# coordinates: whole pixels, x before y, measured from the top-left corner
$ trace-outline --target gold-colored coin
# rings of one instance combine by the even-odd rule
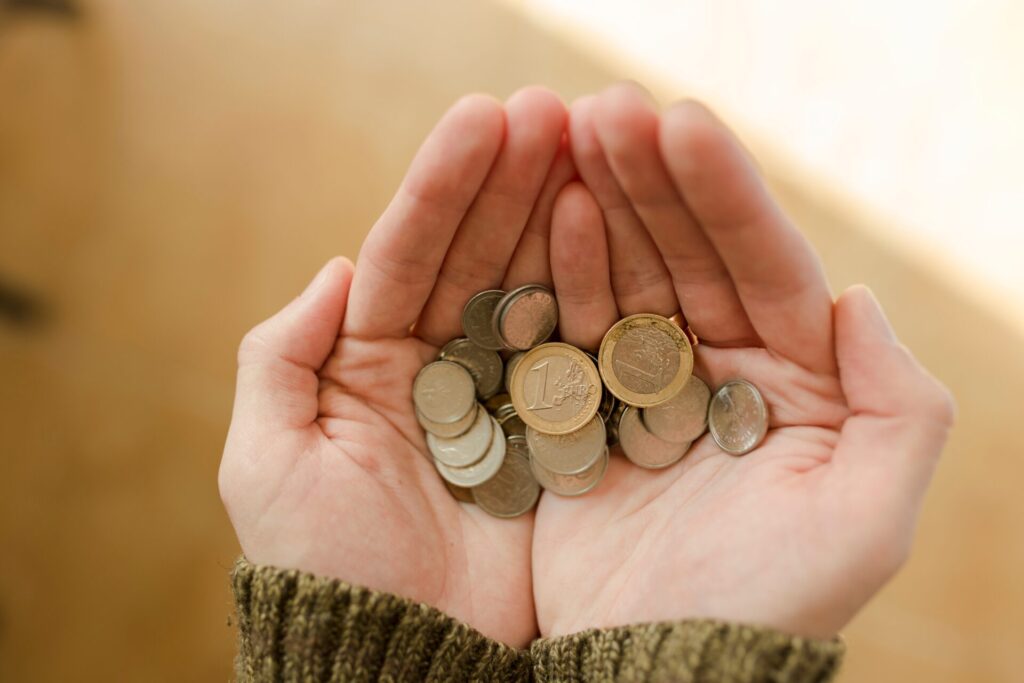
[[[517,365],[513,374],[510,394],[517,414],[528,425],[545,434],[564,434],[575,431],[588,423],[597,413],[602,393],[600,376],[593,362],[579,349],[565,343],[546,343],[531,349]]]
[[[474,500],[483,510],[495,517],[508,518],[516,517],[526,513],[534,507],[539,497],[540,487],[532,473],[528,457],[521,448],[506,444],[505,459],[497,474],[484,483],[471,489]]]
[[[598,356],[601,375],[608,389],[617,397],[629,405],[644,407],[657,405],[675,396],[682,388],[692,374],[693,352],[689,341],[681,329],[669,319],[653,314],[636,314],[619,321],[607,332],[601,344]]]

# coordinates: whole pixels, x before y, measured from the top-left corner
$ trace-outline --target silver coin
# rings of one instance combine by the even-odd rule
[[[492,431],[495,423],[483,407],[478,407],[476,417],[470,429],[462,435],[452,438],[442,438],[428,432],[426,438],[427,446],[434,458],[451,467],[466,467],[479,461],[487,453],[493,438]]]
[[[624,410],[620,419],[618,430],[619,443],[626,457],[636,465],[649,469],[658,469],[670,466],[681,459],[689,449],[690,444],[677,444],[664,441],[650,433],[643,425],[637,408],[630,406]]]
[[[539,484],[546,490],[561,496],[569,497],[582,495],[592,490],[600,483],[606,471],[609,459],[608,449],[605,448],[600,458],[587,469],[580,473],[567,475],[551,472],[537,462],[536,458],[530,457],[530,463],[531,469]]]
[[[414,381],[413,388],[413,398],[416,408],[429,422],[445,424],[455,423],[464,418],[476,406],[476,388],[473,378],[467,370],[458,364],[445,361],[435,361],[421,369]]]
[[[504,384],[506,392],[510,391],[512,373],[514,372],[515,368],[525,355],[525,351],[517,351],[508,358],[505,364]]]
[[[540,487],[531,470],[528,457],[519,449],[506,447],[505,459],[497,474],[486,482],[471,489],[475,502],[484,510],[495,517],[508,518],[516,517],[526,513],[534,507],[539,497]]]
[[[476,463],[467,467],[451,467],[436,459],[434,463],[441,476],[450,483],[469,488],[482,484],[495,475],[501,467],[504,460],[506,448],[506,441],[501,429],[498,425],[492,424],[492,441],[484,457]]]
[[[674,397],[663,403],[641,410],[641,417],[644,425],[652,434],[661,439],[673,443],[689,443],[701,436],[706,429],[708,409],[711,393],[706,383],[692,374],[684,386]]]
[[[415,412],[418,421],[425,431],[434,435],[446,438],[453,438],[462,435],[471,428],[476,418],[477,410],[470,410],[463,418],[456,422],[452,423],[437,423],[429,420],[417,409]]]
[[[709,430],[712,436],[721,449],[733,455],[743,455],[756,448],[765,438],[769,422],[768,407],[758,389],[748,381],[739,379],[726,382],[717,390],[711,400],[708,415]]]
[[[506,293],[501,290],[485,290],[472,297],[467,303],[463,310],[462,323],[465,335],[477,345],[484,349],[496,351],[504,348],[502,341],[495,336],[492,321],[495,309]]]
[[[600,458],[607,446],[606,442],[607,436],[604,422],[596,415],[579,430],[561,435],[548,435],[528,426],[526,430],[526,436],[531,455],[548,471],[558,474],[576,474],[589,468]]]
[[[510,292],[499,302],[492,319],[492,326],[496,336],[511,350],[525,351],[547,340],[556,329],[558,318],[558,309],[554,294],[543,285],[526,285]]]
[[[466,369],[473,378],[478,396],[485,399],[496,394],[503,384],[504,370],[500,356],[494,351],[485,349],[477,345],[468,338],[461,338],[449,342],[442,351],[443,360],[457,363]]]

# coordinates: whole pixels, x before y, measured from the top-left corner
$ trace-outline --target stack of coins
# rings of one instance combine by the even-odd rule
[[[596,356],[564,343],[546,341],[556,332],[558,312],[554,294],[542,285],[527,285],[508,292],[488,290],[475,295],[464,308],[462,320],[465,336],[443,346],[437,360],[423,368],[414,382],[413,395],[417,418],[427,433],[427,445],[437,469],[454,497],[463,502],[474,502],[493,516],[514,517],[528,512],[537,502],[541,488],[562,496],[579,496],[599,486],[609,463],[609,447],[618,444],[629,461],[647,469],[665,468],[679,461],[706,430],[725,452],[740,456],[754,449],[766,437],[769,411],[757,388],[745,380],[730,380],[713,393],[705,382],[692,374],[694,357],[691,336],[673,320],[652,314],[631,315],[615,324],[606,334]]]

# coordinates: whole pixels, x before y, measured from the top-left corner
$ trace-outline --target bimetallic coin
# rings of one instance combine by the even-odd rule
[[[450,467],[435,458],[434,463],[438,471],[445,480],[456,485],[470,488],[484,483],[496,474],[502,465],[505,456],[506,446],[506,441],[499,426],[493,423],[492,428],[492,440],[490,446],[485,455],[480,461],[467,467]]]
[[[416,415],[419,424],[423,427],[426,432],[445,438],[453,438],[462,435],[471,428],[476,418],[477,414],[477,410],[470,410],[465,417],[454,423],[438,423],[428,420],[417,408]]]
[[[475,499],[473,498],[472,489],[455,485],[442,478],[442,481],[448,490],[457,501],[471,504],[475,504]]]
[[[664,441],[651,434],[644,426],[635,407],[627,407],[621,417],[618,430],[619,444],[629,460],[638,466],[649,469],[658,469],[670,466],[680,460],[688,451],[690,444],[676,444]]]
[[[518,415],[526,424],[545,434],[565,434],[581,428],[595,416],[601,399],[601,379],[593,362],[579,349],[565,343],[547,343],[530,350],[518,364],[513,375],[510,395]]]
[[[532,473],[528,457],[519,449],[507,447],[504,461],[497,474],[484,483],[471,489],[475,501],[483,510],[496,517],[509,518],[520,516],[533,508],[539,498],[540,487]]]
[[[601,344],[598,356],[601,375],[609,390],[622,401],[637,407],[649,407],[668,400],[681,390],[692,373],[693,353],[689,341],[681,329],[667,318],[652,314],[637,314],[625,318],[614,325],[606,334]]]
[[[525,351],[547,340],[554,331],[558,320],[558,309],[554,294],[543,285],[526,285],[507,293],[496,308],[491,322],[496,337],[502,341],[508,349]]]
[[[485,290],[472,297],[467,303],[463,310],[462,323],[465,335],[477,345],[484,349],[495,351],[500,350],[504,347],[502,341],[495,336],[492,324],[495,308],[505,295],[505,291],[497,290]]]
[[[495,416],[506,436],[506,437],[517,436],[525,437],[527,426],[515,412],[513,408],[513,412],[503,418]]]
[[[458,422],[474,409],[476,402],[476,390],[473,378],[467,370],[458,364],[446,361],[437,361],[427,365],[418,373],[413,385],[413,398],[416,408],[429,422],[447,424]]]
[[[476,418],[471,428],[464,434],[454,438],[444,438],[428,433],[426,439],[428,448],[435,459],[451,467],[466,467],[479,461],[487,452],[493,439],[492,431],[495,423],[487,412],[478,406]]]
[[[544,434],[527,425],[526,436],[531,455],[548,471],[558,474],[576,474],[589,468],[601,457],[607,447],[606,441],[607,437],[604,423],[600,417],[596,416],[580,429],[567,434],[557,435]]]
[[[453,362],[465,368],[473,378],[476,388],[476,393],[482,398],[487,398],[496,394],[501,387],[503,380],[503,366],[500,356],[494,351],[482,348],[467,338],[461,338],[448,343],[442,351],[442,360]]]
[[[578,496],[589,492],[599,484],[607,469],[609,458],[608,449],[604,448],[600,458],[589,468],[580,473],[567,475],[551,472],[538,463],[536,458],[530,457],[530,463],[531,469],[538,483],[546,490],[561,496]]]
[[[768,407],[758,389],[748,381],[739,379],[727,382],[719,388],[711,399],[708,415],[708,426],[713,438],[722,450],[734,455],[743,455],[756,448],[765,438],[769,422]]]
[[[708,407],[711,395],[709,387],[698,377],[692,374],[681,391],[666,402],[641,410],[641,417],[644,425],[652,434],[661,439],[673,443],[689,443],[696,439],[706,430]]]
[[[511,378],[515,368],[522,359],[526,352],[518,351],[511,355],[507,360],[505,364],[505,375],[504,379],[505,385],[505,390],[508,391],[511,384]]]

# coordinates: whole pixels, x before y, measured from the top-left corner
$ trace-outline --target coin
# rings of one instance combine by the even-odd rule
[[[437,361],[427,365],[418,373],[413,385],[413,400],[418,411],[430,422],[445,424],[455,423],[464,418],[476,406],[476,392],[473,378],[468,371],[458,364],[446,361]]]
[[[501,387],[503,380],[503,367],[501,359],[497,352],[482,348],[467,338],[460,338],[446,344],[442,352],[442,359],[456,363],[465,368],[473,378],[476,388],[476,393],[482,398],[487,398],[496,394]]]
[[[502,394],[497,394],[487,399],[484,404],[488,411],[493,413],[501,410],[504,406],[511,405],[511,396],[507,393],[500,393]]]
[[[565,343],[547,343],[534,348],[527,353],[517,366],[513,375],[510,395],[518,415],[526,424],[541,432],[549,434],[565,434],[581,428],[595,416],[601,399],[601,379],[592,361],[578,349]]]
[[[511,378],[515,368],[522,359],[526,352],[518,351],[511,355],[507,360],[505,364],[505,375],[504,379],[505,389],[508,392],[511,385]]]
[[[652,434],[661,439],[673,443],[689,443],[696,439],[705,431],[707,424],[708,405],[711,397],[710,388],[698,377],[692,374],[681,391],[667,401],[652,407],[644,408],[640,414],[644,425]]]
[[[537,501],[540,493],[540,487],[532,473],[528,457],[520,449],[507,447],[504,461],[497,474],[484,483],[471,489],[475,501],[484,510],[495,517],[510,518],[524,514],[533,508]]]
[[[682,330],[668,319],[654,314],[636,314],[619,321],[606,333],[599,350],[600,372],[608,389],[622,401],[637,407],[649,407],[666,401],[682,389],[691,374],[693,365],[693,353],[689,342]]]
[[[597,486],[602,479],[606,471],[609,459],[608,449],[605,448],[598,460],[587,469],[580,473],[567,475],[551,472],[537,462],[536,458],[530,457],[530,463],[531,469],[538,483],[546,490],[561,496],[578,496],[588,492]]]
[[[621,403],[611,392],[603,392],[602,399],[598,410],[598,414],[606,424]]]
[[[457,501],[471,504],[475,504],[475,499],[473,498],[472,489],[455,485],[442,478],[442,481],[448,490]]]
[[[495,309],[497,305],[506,294],[501,290],[485,290],[473,296],[467,303],[463,310],[462,323],[465,335],[477,345],[484,349],[496,351],[501,350],[504,346],[501,340],[495,336],[492,321]]]
[[[492,441],[492,431],[495,423],[487,412],[483,409],[478,407],[476,417],[470,429],[462,435],[452,438],[442,438],[428,432],[426,439],[428,448],[435,459],[451,467],[466,467],[479,461],[487,452]]]
[[[513,412],[503,418],[495,416],[507,438],[508,436],[526,436],[526,431],[527,427],[520,417],[515,413],[513,408]]]
[[[758,389],[748,381],[737,379],[725,383],[715,393],[711,399],[708,416],[709,429],[715,441],[722,450],[734,455],[743,455],[757,447],[763,440],[767,432],[769,419],[768,408]]]
[[[606,423],[606,429],[608,436],[608,445],[611,446],[618,444],[619,440],[619,426],[622,414],[628,406],[624,402],[616,401],[611,413]]]
[[[429,420],[417,409],[415,412],[418,421],[425,431],[434,435],[447,438],[453,438],[463,434],[471,428],[476,418],[477,413],[476,410],[470,410],[463,418],[456,422],[452,423],[437,423]]]
[[[542,285],[525,285],[506,294],[496,307],[492,320],[492,327],[496,337],[502,341],[506,347],[512,350],[527,350],[547,340],[553,332],[557,324],[558,314],[557,302],[553,293]]]
[[[658,469],[670,466],[682,458],[688,450],[690,444],[677,444],[664,441],[647,431],[640,418],[637,408],[630,406],[624,410],[620,420],[618,431],[619,443],[628,459],[636,465],[649,469]]]
[[[605,424],[599,416],[595,416],[582,428],[568,434],[556,435],[544,434],[527,425],[526,436],[531,455],[548,471],[558,474],[576,474],[589,468],[602,454],[607,446]]]
[[[480,485],[495,475],[502,465],[505,455],[506,440],[499,426],[492,424],[492,441],[484,457],[474,464],[466,467],[451,467],[436,459],[434,461],[436,468],[443,478],[455,485],[466,487],[472,487]]]

